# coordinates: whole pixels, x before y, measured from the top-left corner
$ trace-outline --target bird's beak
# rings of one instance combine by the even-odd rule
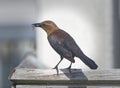
[[[42,23],[34,23],[33,25],[32,23],[32,28],[35,29],[35,27],[42,27]]]
[[[32,27],[43,27],[44,26],[43,23],[36,23],[32,24]]]

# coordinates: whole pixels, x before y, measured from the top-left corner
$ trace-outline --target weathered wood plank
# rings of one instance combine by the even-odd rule
[[[62,86],[60,85],[61,86],[56,85],[58,86],[53,85],[49,86],[41,85],[42,86],[38,85],[17,85],[16,88],[120,88],[120,86],[79,86],[81,85],[77,86],[71,86],[73,85],[67,86]]]
[[[72,69],[72,71],[71,75],[67,69],[63,69],[59,70],[60,75],[56,75],[56,70],[52,69],[25,69],[21,68],[23,69],[15,69],[9,78],[12,81],[17,84],[22,84],[23,86],[23,84],[27,85],[27,84],[31,85],[35,84],[46,85],[71,85],[69,84],[74,85],[120,85],[120,69],[101,70],[91,70],[87,71],[87,70],[76,69]]]

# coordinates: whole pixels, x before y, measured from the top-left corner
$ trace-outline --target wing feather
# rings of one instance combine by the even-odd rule
[[[51,37],[50,35],[48,39],[50,44],[55,51],[63,57],[71,61],[71,62],[75,62],[73,58],[72,52],[66,49],[66,47],[64,47],[64,43],[62,42],[64,42],[61,37],[61,39],[59,38],[58,40],[58,37],[54,35],[51,35]]]

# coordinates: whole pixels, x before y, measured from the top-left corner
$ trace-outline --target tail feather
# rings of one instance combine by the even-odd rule
[[[78,57],[89,67],[92,69],[97,69],[98,67],[96,63],[91,59],[85,55],[84,54],[81,56],[79,55]]]

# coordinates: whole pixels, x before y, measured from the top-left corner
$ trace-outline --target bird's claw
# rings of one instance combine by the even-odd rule
[[[71,66],[70,66],[66,69],[68,69],[70,74],[72,73],[71,70]]]
[[[57,73],[57,75],[59,75],[59,71],[57,66],[56,66],[52,69],[56,69]]]

